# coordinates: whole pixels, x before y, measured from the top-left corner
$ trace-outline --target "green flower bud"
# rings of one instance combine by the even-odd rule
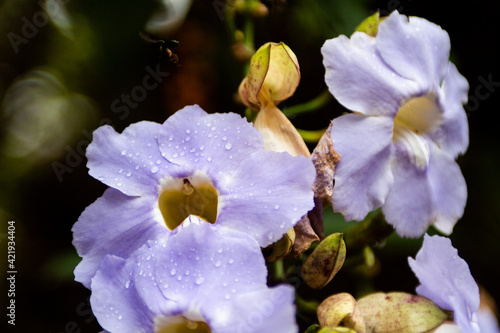
[[[428,332],[434,329],[443,323],[447,318],[447,314],[441,310],[438,306],[428,299],[424,297],[401,292],[393,292],[389,293],[375,293],[362,298],[357,303],[366,324],[367,332],[389,332],[412,333]]]
[[[338,329],[334,332],[348,332],[365,333],[365,323],[360,311],[359,310],[355,299],[349,293],[341,293],[329,297],[321,303],[317,310],[317,314],[319,322],[322,327],[328,327]]]
[[[314,250],[304,262],[301,271],[304,280],[312,289],[320,289],[330,282],[343,265],[346,255],[346,247],[343,238],[343,234],[339,233],[334,233],[325,238]]]
[[[376,13],[368,17],[357,27],[355,31],[359,32],[363,32],[367,34],[372,37],[376,37],[376,36],[378,32],[378,26],[382,20],[379,15],[379,11],[376,12]]]
[[[291,252],[294,244],[295,238],[295,232],[292,227],[281,239],[274,243],[264,249],[264,254],[267,262],[273,262],[285,256]]]
[[[249,72],[240,85],[239,90],[239,94],[244,104],[254,110],[258,110],[270,103],[277,104],[293,95],[300,81],[300,71],[297,58],[290,48],[282,42],[278,43],[268,42],[258,49],[251,59]]]

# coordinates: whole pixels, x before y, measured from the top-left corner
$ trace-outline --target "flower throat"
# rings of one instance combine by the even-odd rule
[[[188,216],[193,215],[197,216],[210,223],[215,223],[218,215],[218,195],[216,190],[207,176],[196,174],[188,178],[170,178],[164,181],[160,193],[158,201],[159,208],[168,229],[173,230],[179,226]]]

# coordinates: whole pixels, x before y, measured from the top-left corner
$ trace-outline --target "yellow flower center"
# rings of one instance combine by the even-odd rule
[[[413,98],[408,101],[401,106],[394,120],[393,142],[402,143],[405,147],[409,154],[411,162],[420,169],[425,169],[429,163],[430,153],[430,149],[427,139],[423,136],[435,129],[442,123],[442,112],[436,100],[437,96],[433,93]]]
[[[188,216],[193,215],[197,216],[210,223],[215,223],[218,215],[218,193],[207,175],[200,173],[195,173],[194,175],[184,178],[167,178],[162,180],[158,202],[158,206],[166,225],[169,230],[173,230],[179,226]]]
[[[183,316],[176,316],[172,317],[164,318],[156,322],[155,333],[212,333],[209,327],[204,321],[195,321],[188,319]]]

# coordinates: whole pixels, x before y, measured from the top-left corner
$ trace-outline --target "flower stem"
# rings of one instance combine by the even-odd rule
[[[316,110],[323,106],[331,100],[332,96],[328,90],[324,90],[323,92],[313,99],[305,103],[294,105],[286,108],[282,111],[287,117]]]
[[[313,131],[297,129],[298,132],[305,142],[312,143],[317,143],[321,138],[326,130],[326,129],[317,130]]]
[[[295,302],[297,308],[303,312],[308,313],[312,313],[316,314],[319,303],[316,301],[307,301],[302,298],[297,294],[296,293]]]
[[[380,212],[373,214],[369,214],[366,219],[344,232],[344,240],[348,249],[353,250],[363,249],[366,245],[375,245],[384,241],[395,229],[385,221],[383,214]]]

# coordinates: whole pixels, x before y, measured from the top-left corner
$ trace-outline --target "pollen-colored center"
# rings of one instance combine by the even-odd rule
[[[165,322],[161,326],[155,329],[155,333],[211,333],[209,326],[205,322],[201,321],[193,321],[186,318],[182,316],[176,316],[174,317],[170,317],[169,320],[162,320]]]
[[[218,210],[218,193],[209,178],[203,174],[194,174],[193,176],[182,178],[170,178],[163,181],[162,184],[158,201],[159,208],[168,229],[173,230],[179,226],[188,216],[193,215],[197,216],[210,223],[215,223],[217,218]]]
[[[394,120],[393,142],[404,146],[408,154],[411,163],[421,170],[426,169],[430,161],[430,148],[428,140],[425,135],[440,126],[442,122],[442,111],[437,101],[437,97],[433,92],[429,94],[412,98],[401,106]]]
[[[424,134],[433,130],[441,124],[442,120],[442,113],[440,107],[436,102],[436,98],[435,94],[431,93],[429,94],[412,98],[401,106],[394,120],[395,126],[401,126],[417,134]]]

